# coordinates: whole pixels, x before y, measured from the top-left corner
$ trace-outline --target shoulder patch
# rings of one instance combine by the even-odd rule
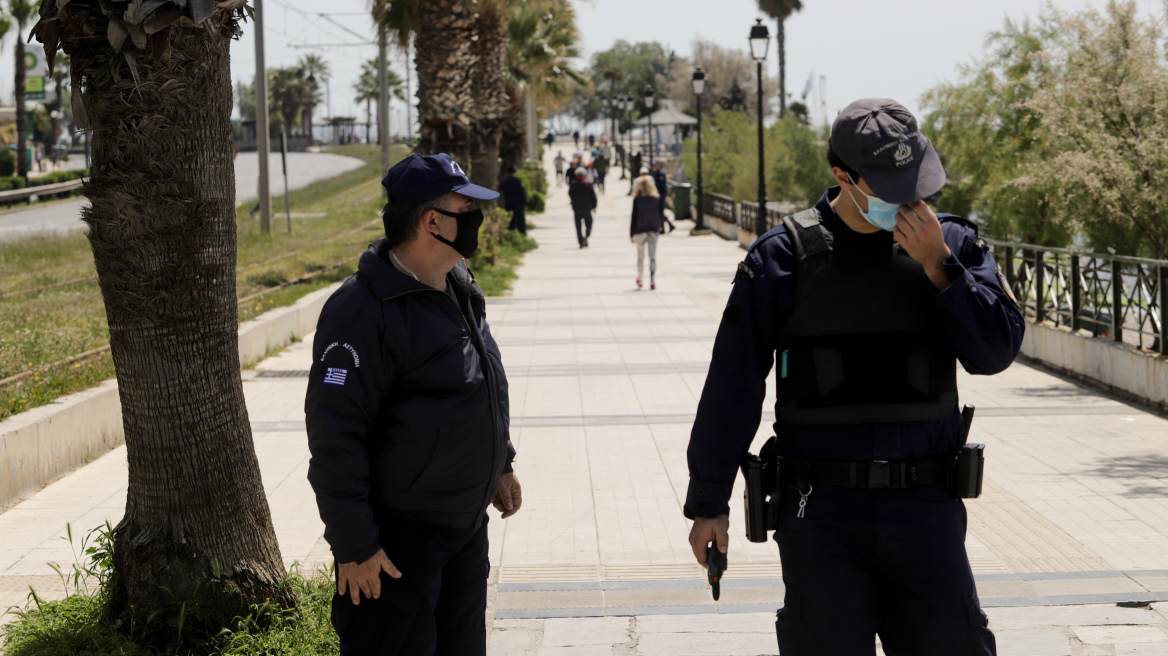
[[[1000,284],[1003,290],[1013,303],[1021,309],[1021,307],[1011,289],[1010,286],[1004,276],[1000,267],[997,267],[996,274]]]
[[[755,276],[755,273],[750,263],[748,258],[739,263],[737,270],[739,275],[746,275],[749,279],[753,280]],[[734,279],[737,280],[737,274]]]

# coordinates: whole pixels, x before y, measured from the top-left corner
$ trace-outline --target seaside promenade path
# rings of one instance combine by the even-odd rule
[[[635,288],[635,251],[628,239],[629,196],[617,169],[600,204],[589,249],[577,249],[565,188],[550,187],[547,213],[530,217],[540,248],[527,255],[511,295],[488,300],[488,318],[501,349],[511,388],[512,437],[519,452],[514,468],[524,487],[523,510],[508,521],[491,520],[490,654],[498,656],[775,655],[774,613],[784,598],[778,554],[774,543],[752,544],[744,539],[740,480],[732,500],[730,563],[719,602],[713,602],[687,542],[689,523],[681,513],[687,482],[685,450],[718,323],[742,249],[715,236],[689,237],[690,221],[659,241],[658,290]],[[970,502],[967,550],[1001,655],[1168,654],[1168,419],[1018,362],[998,377],[960,376],[962,401],[979,407],[970,440],[988,444],[984,497]],[[311,336],[244,374],[249,413],[283,557],[312,569],[331,559],[306,475],[308,457],[302,407]],[[0,516],[0,607],[24,602],[29,584],[50,596],[61,585],[46,562],[72,563],[72,551],[59,537],[69,521],[75,534],[121,516],[126,484],[124,446],[70,474]],[[757,437],[770,435],[772,392]]]

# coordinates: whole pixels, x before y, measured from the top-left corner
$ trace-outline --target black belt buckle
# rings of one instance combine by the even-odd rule
[[[889,461],[873,461],[868,464],[868,489],[874,489],[878,487],[891,488],[891,469]]]

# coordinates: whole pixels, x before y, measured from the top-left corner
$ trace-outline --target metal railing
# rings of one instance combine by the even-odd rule
[[[704,214],[709,217],[714,217],[732,224],[736,224],[735,201],[731,198],[720,194],[710,193],[703,193],[702,200]]]
[[[1037,322],[1047,321],[1077,331],[1081,330],[1140,348],[1168,354],[1168,332],[1163,309],[1168,306],[1168,261],[1095,253],[1084,253],[1071,250],[987,239],[1004,274],[1008,285],[1027,317]]]
[[[753,201],[740,201],[738,204],[738,229],[753,233],[756,232],[757,226],[758,211],[759,207],[757,203]]]
[[[33,197],[45,197],[72,193],[78,191],[82,188],[84,180],[76,179],[64,182],[34,186],[11,190],[0,191],[0,204],[7,206],[17,202],[29,200]]]

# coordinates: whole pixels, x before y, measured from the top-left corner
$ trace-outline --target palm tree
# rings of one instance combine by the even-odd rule
[[[15,83],[14,87],[16,118],[17,146],[17,175],[27,179],[29,166],[27,150],[28,115],[25,94],[26,67],[25,60],[25,41],[22,35],[34,12],[33,3],[29,0],[9,0],[9,12],[18,29],[15,47]]]
[[[780,118],[786,117],[785,56],[785,20],[796,12],[801,11],[802,5],[801,0],[758,0],[759,9],[768,16],[775,19],[777,23],[777,32],[776,39],[778,54],[779,76],[779,98]]]
[[[82,210],[104,300],[122,408],[129,481],[124,518],[114,530],[113,563],[120,592],[114,614],[124,611],[132,625],[143,626],[158,611],[198,608],[203,620],[226,624],[267,600],[291,605],[291,593],[279,585],[285,574],[256,458],[239,369],[235,277],[236,249],[235,189],[230,118],[232,106],[229,47],[247,8],[242,0],[182,0],[118,3],[101,0],[40,0],[40,19],[31,32],[44,45],[51,72],[58,48],[70,56],[73,120],[93,135],[91,177],[83,189],[91,205]]]
[[[306,78],[308,86],[308,95],[304,110],[304,122],[306,131],[311,143],[314,108],[321,100],[318,80],[323,80],[327,82],[330,76],[330,65],[319,54],[309,53],[301,57],[298,63],[298,68]]]
[[[305,110],[315,99],[311,86],[305,77],[301,69],[294,67],[288,67],[268,70],[269,102],[273,113],[279,112],[285,132],[290,136],[297,121]]]
[[[363,63],[359,77],[353,88],[356,94],[355,100],[359,103],[364,102],[366,107],[367,140],[370,133],[371,117],[371,104],[378,101],[379,92],[378,75],[377,71],[378,61],[374,59]],[[404,83],[395,71],[387,70],[389,95],[403,102],[405,98]]]

